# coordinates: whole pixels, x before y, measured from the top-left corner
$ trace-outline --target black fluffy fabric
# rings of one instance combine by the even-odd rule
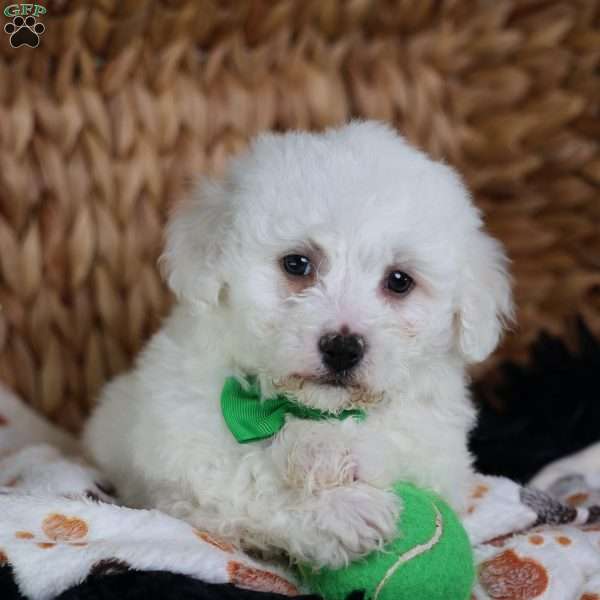
[[[543,333],[532,346],[529,364],[524,367],[508,361],[500,367],[500,382],[494,385],[484,382],[475,386],[475,397],[481,409],[479,422],[471,437],[470,446],[475,457],[477,470],[485,474],[505,476],[522,483],[526,482],[548,463],[580,450],[600,439],[600,341],[593,336],[582,320],[578,319],[575,326],[576,350],[571,352],[562,340]]]
[[[67,590],[53,600],[286,600],[290,597],[277,594],[256,592],[237,588],[231,585],[209,584],[184,575],[157,571],[138,571],[133,570],[114,574],[91,576],[78,585]],[[11,566],[0,566],[0,600],[28,600],[20,592],[14,579]],[[296,597],[300,600],[321,600],[317,595]]]
[[[184,575],[166,572],[150,571],[129,571],[121,573],[87,578],[83,583],[68,590],[57,596],[55,600],[283,600],[289,598],[278,594],[264,593],[242,590],[230,585],[219,585],[205,583]],[[318,600],[317,596],[301,596],[305,600]]]
[[[21,594],[14,579],[12,569],[9,565],[0,565],[0,600],[27,600]]]

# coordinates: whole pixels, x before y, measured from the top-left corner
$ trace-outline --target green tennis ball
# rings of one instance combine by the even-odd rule
[[[393,489],[402,498],[403,508],[399,524],[399,536],[381,551],[375,552],[347,567],[335,570],[325,569],[316,570],[304,565],[300,570],[303,579],[312,592],[320,594],[327,600],[345,600],[352,591],[365,591],[365,600],[469,600],[475,576],[474,558],[468,537],[459,519],[446,503],[433,493],[415,487],[406,483],[399,483]]]

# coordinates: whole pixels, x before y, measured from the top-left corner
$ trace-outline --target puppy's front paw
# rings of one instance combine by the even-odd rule
[[[383,546],[385,542],[389,541],[395,537],[397,530],[397,523],[401,508],[400,499],[391,492],[378,489],[365,484],[358,483],[348,487],[342,487],[323,491],[319,498],[319,506],[315,516],[315,524],[321,538],[320,543],[314,547],[312,560],[320,566],[340,567]]]

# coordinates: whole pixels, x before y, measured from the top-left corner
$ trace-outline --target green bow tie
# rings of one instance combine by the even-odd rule
[[[238,380],[232,376],[225,380],[221,396],[221,406],[224,419],[232,434],[239,443],[247,443],[264,439],[271,437],[278,433],[284,425],[287,415],[292,415],[298,418],[312,420],[336,419],[341,420],[352,417],[362,421],[365,417],[365,412],[359,409],[344,411],[338,414],[323,411],[298,404],[284,395],[277,395],[271,398],[261,399],[260,390],[257,381],[250,378],[248,387],[244,389]]]

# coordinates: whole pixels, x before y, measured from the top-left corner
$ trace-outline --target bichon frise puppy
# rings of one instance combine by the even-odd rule
[[[457,173],[412,148],[388,127],[374,122],[357,122],[322,134],[300,133],[261,135],[245,155],[232,162],[223,182],[203,183],[191,202],[177,211],[168,228],[164,267],[179,304],[139,358],[136,369],[107,385],[84,436],[95,461],[112,477],[124,500],[135,506],[156,507],[208,531],[241,542],[245,548],[287,552],[293,559],[337,567],[374,549],[395,534],[401,507],[389,486],[402,479],[436,490],[458,510],[463,508],[472,470],[466,439],[476,414],[468,396],[465,365],[485,359],[498,343],[504,319],[511,316],[511,298],[505,256],[499,244],[482,231],[482,221]]]

